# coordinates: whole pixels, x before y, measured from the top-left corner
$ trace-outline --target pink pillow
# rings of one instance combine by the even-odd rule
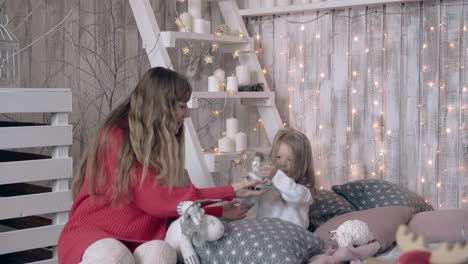
[[[390,206],[388,207],[383,207],[375,208],[348,213],[334,217],[321,225],[315,230],[314,234],[318,235],[324,242],[325,244],[324,248],[337,248],[338,246],[336,241],[331,239],[333,236],[330,231],[336,230],[339,225],[348,220],[360,220],[367,223],[376,240],[380,243],[381,247],[379,251],[380,253],[390,247],[394,243],[396,230],[400,224],[407,224],[415,210],[414,208],[402,206]]]
[[[462,235],[462,229],[464,225],[465,238],[466,236],[468,239],[468,207],[463,209],[452,209],[431,211],[416,213],[410,221],[408,225],[410,230],[416,234],[423,236],[427,243],[444,242],[444,241],[449,242],[465,241],[465,239]]]

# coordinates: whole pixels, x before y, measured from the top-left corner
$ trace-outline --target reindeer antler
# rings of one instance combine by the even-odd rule
[[[424,238],[421,236],[416,235],[409,231],[407,226],[405,225],[400,225],[397,230],[396,235],[396,241],[399,248],[404,252],[417,250],[420,251],[431,251],[426,248],[426,244]]]
[[[460,243],[458,242],[454,244],[449,245],[449,243],[445,242],[432,252],[430,259],[430,263],[439,264],[457,264],[466,263],[468,260],[468,243]]]
[[[407,225],[400,225],[397,231],[396,236],[396,241],[399,248],[404,252],[419,250],[420,251],[426,251],[431,252],[430,261],[431,264],[460,264],[468,262],[468,243],[458,243],[450,244],[446,242],[442,243],[438,248],[432,251],[427,249],[425,241],[423,237],[415,234],[409,231]]]

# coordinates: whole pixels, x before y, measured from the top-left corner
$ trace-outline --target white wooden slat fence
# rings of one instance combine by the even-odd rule
[[[19,183],[27,183],[46,180],[51,182],[51,191],[41,193],[3,197],[0,198],[0,220],[19,218],[30,216],[52,217],[52,225],[0,232],[0,255],[27,250],[55,246],[59,235],[68,217],[68,212],[72,203],[68,180],[72,177],[72,158],[68,157],[68,149],[72,142],[72,129],[68,122],[68,114],[72,111],[71,100],[71,91],[67,89],[41,89],[25,88],[9,89],[0,89],[0,113],[45,113],[50,114],[50,124],[36,125],[18,123],[14,126],[0,125],[0,150],[13,150],[26,148],[51,147],[51,158],[11,161],[0,162],[0,185]],[[56,256],[52,259],[33,263],[57,263]]]

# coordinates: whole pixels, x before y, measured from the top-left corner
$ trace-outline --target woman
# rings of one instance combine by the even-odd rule
[[[178,217],[176,207],[179,202],[214,198],[230,201],[235,197],[247,197],[261,194],[265,191],[253,191],[248,188],[258,182],[242,183],[214,188],[199,189],[191,185],[182,188],[184,180],[184,137],[183,126],[184,118],[189,117],[187,103],[191,95],[191,87],[187,80],[176,72],[160,67],[151,69],[144,75],[128,98],[111,112],[102,126],[98,129],[96,138],[83,157],[79,170],[73,181],[74,202],[70,213],[70,217],[59,238],[58,247],[59,263],[133,263],[134,259],[131,252],[153,240],[163,240],[170,220]],[[231,202],[226,208],[217,207],[205,208],[207,213],[232,219],[239,219],[244,217],[247,210],[234,207]]]

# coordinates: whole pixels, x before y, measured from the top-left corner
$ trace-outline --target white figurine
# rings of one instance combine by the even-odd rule
[[[205,214],[204,210],[198,205],[206,200],[202,201],[194,202],[189,201],[181,202],[177,207],[177,211],[181,217],[174,221],[169,227],[167,231],[165,241],[168,243],[177,251],[178,259],[187,264],[199,264],[201,263],[193,247],[192,243],[197,246],[203,245],[205,241],[215,241],[221,238],[224,233],[224,225],[219,219],[213,216]]]
[[[252,160],[250,171],[247,176],[247,180],[249,181],[256,180],[260,182],[258,184],[253,187],[256,189],[264,189],[268,187],[268,183],[263,181],[265,180],[265,179],[255,174],[262,166],[268,166],[270,165],[266,159],[265,155],[261,154],[263,153],[256,152],[253,157],[253,162]]]

